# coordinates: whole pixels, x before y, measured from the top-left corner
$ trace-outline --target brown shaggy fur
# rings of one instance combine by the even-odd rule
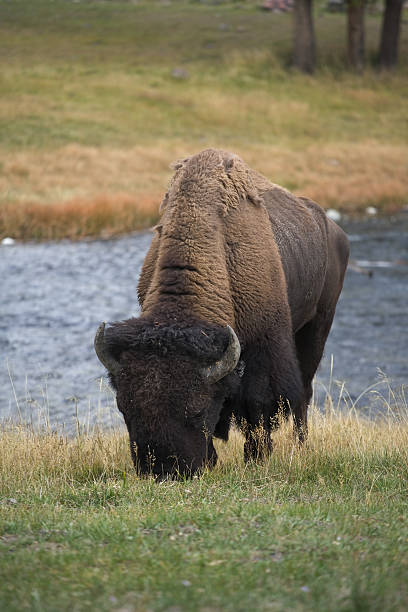
[[[296,197],[249,168],[240,158],[223,151],[208,149],[179,163],[162,204],[162,216],[143,266],[138,288],[142,317],[113,325],[107,332],[106,339],[111,351],[123,366],[121,375],[111,378],[117,390],[118,403],[128,425],[133,453],[137,449],[139,463],[144,472],[150,467],[158,474],[193,471],[216,458],[211,439],[213,435],[226,439],[232,414],[246,424],[245,458],[256,457],[258,451],[252,432],[262,423],[268,432],[275,425],[277,412],[292,413],[299,438],[304,439],[307,427],[307,406],[311,396],[311,383],[321,358],[343,282],[348,256],[348,241],[342,230],[327,217],[322,209],[309,200]],[[234,329],[241,343],[241,361],[236,370],[213,386],[199,377],[202,365],[220,357],[228,342],[227,323]],[[269,435],[265,447],[270,448]]]

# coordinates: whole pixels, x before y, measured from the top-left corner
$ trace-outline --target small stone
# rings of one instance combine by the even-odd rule
[[[182,79],[186,79],[189,77],[189,73],[183,68],[179,67],[177,67],[173,69],[171,74],[173,78]]]
[[[186,587],[190,587],[191,586],[191,582],[187,580],[183,580],[182,579],[181,584]]]
[[[13,238],[9,237],[4,237],[6,238],[2,239],[1,244],[4,246],[11,246],[15,244],[15,240]]]
[[[376,208],[372,206],[368,206],[366,209],[366,213],[371,216],[373,216],[377,214],[377,210]]]
[[[326,215],[332,220],[336,222],[341,220],[341,213],[335,209],[329,209],[326,211]]]

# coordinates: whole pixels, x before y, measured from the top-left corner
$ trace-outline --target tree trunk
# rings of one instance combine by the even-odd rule
[[[386,0],[385,5],[385,10],[383,19],[381,36],[379,58],[379,63],[382,68],[391,69],[397,64],[398,52],[398,46],[402,8],[403,4],[403,0]]]
[[[348,17],[347,21],[348,37],[348,59],[350,66],[354,68],[357,72],[362,72],[364,67],[365,45],[364,20],[365,0],[348,0]]]
[[[315,67],[315,40],[313,20],[313,0],[295,0],[294,7],[294,65],[303,72],[312,73]]]

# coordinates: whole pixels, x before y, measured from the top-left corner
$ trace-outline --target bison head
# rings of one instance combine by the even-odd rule
[[[152,473],[159,477],[183,475],[190,476],[205,465],[214,465],[217,457],[212,441],[213,434],[220,430],[219,438],[225,436],[228,428],[224,423],[224,433],[222,412],[225,400],[236,392],[239,382],[239,377],[235,370],[241,353],[239,340],[231,327],[200,325],[162,325],[156,322],[146,322],[142,319],[131,319],[114,325],[105,331],[105,323],[100,325],[95,338],[95,349],[98,357],[109,372],[111,382],[116,391],[118,408],[123,414],[129,433],[132,458],[135,466],[143,474]]]

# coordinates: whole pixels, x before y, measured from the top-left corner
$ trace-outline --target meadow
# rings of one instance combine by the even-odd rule
[[[316,4],[316,34],[318,46],[318,69],[314,76],[299,75],[290,68],[292,15],[263,13],[254,2],[210,4],[177,0],[170,2],[74,2],[59,0],[0,2],[0,50],[3,60],[0,82],[0,235],[23,239],[75,238],[120,233],[151,225],[157,219],[157,211],[171,173],[170,162],[210,146],[233,150],[270,179],[327,207],[360,214],[369,205],[389,214],[407,204],[408,129],[406,107],[408,92],[408,33],[402,28],[399,68],[391,74],[379,73],[374,64],[381,23],[379,14],[367,14],[367,68],[363,75],[350,74],[345,61],[345,15],[328,13]]]
[[[294,445],[290,427],[286,423],[276,435],[273,458],[262,464],[243,464],[241,436],[234,431],[228,444],[218,443],[219,462],[215,469],[191,480],[156,483],[152,478],[140,479],[131,466],[127,435],[121,430],[78,429],[75,437],[21,425],[3,426],[0,438],[0,609],[11,611],[92,610],[125,612],[246,610],[399,611],[408,609],[408,536],[407,513],[408,419],[406,398],[384,398],[384,411],[373,421],[351,407],[346,410],[327,404],[325,412],[312,409],[310,439],[303,449]]]
[[[0,2],[0,51],[3,61],[0,77],[0,235],[29,240],[107,236],[153,225],[170,174],[169,163],[211,145],[232,150],[275,182],[350,214],[361,214],[369,204],[388,214],[407,204],[407,159],[408,35],[403,28],[399,68],[392,74],[379,74],[374,64],[380,26],[379,15],[367,15],[368,64],[364,75],[350,74],[345,65],[345,17],[315,7],[319,63],[315,76],[304,76],[290,69],[291,15],[263,14],[252,1],[211,4],[186,1],[90,2],[54,0]],[[241,435],[234,431],[228,444],[218,443],[219,461],[216,468],[190,480],[160,482],[139,478],[132,465],[124,427],[109,430],[78,425],[75,436],[50,427],[2,422],[0,426],[0,611],[203,612],[258,610],[369,611],[400,611],[408,609],[408,495],[408,409],[406,396],[389,393],[375,418],[348,401],[311,408],[309,441],[301,448],[294,444],[290,424],[284,424],[274,436],[275,452],[267,462],[243,464]]]

